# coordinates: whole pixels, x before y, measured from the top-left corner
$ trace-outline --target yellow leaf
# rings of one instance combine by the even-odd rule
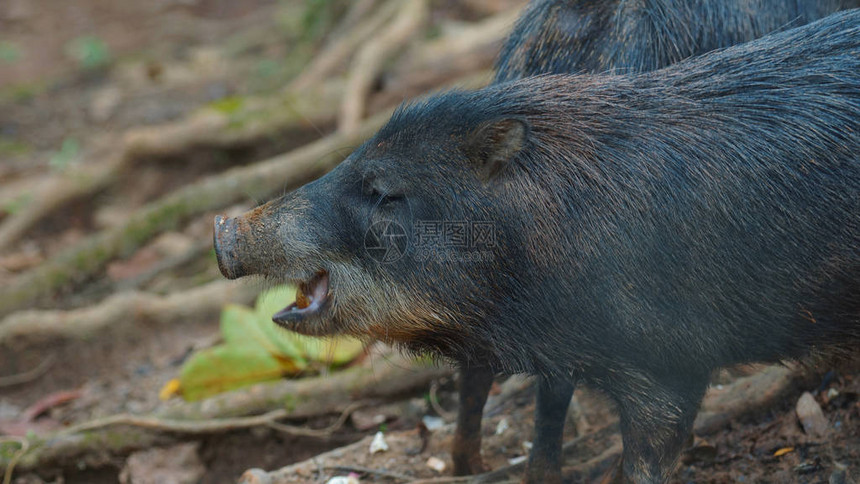
[[[167,400],[173,396],[173,395],[178,394],[181,388],[181,382],[177,379],[172,379],[163,386],[159,392],[159,399],[163,401]]]
[[[794,447],[784,447],[774,452],[774,457],[780,457],[795,450]]]

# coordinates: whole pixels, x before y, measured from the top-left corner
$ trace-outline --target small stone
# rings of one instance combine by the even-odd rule
[[[442,460],[432,455],[426,462],[427,467],[432,469],[439,473],[443,473],[446,468],[446,463]]]
[[[822,437],[826,434],[828,426],[828,422],[820,406],[814,398],[809,392],[805,392],[799,399],[796,406],[796,413],[805,433],[814,437]]]
[[[253,468],[245,471],[240,478],[237,484],[271,484],[271,479],[266,471],[258,468]]]
[[[433,431],[440,428],[444,426],[445,422],[442,418],[431,416],[422,416],[422,421],[428,430]]]
[[[509,422],[508,422],[507,418],[502,418],[497,425],[496,429],[495,430],[495,435],[501,435],[507,430],[510,428]]]
[[[359,484],[360,482],[358,478],[355,475],[351,474],[347,476],[337,476],[330,479],[325,484]]]
[[[374,437],[371,443],[369,451],[371,455],[379,452],[383,452],[389,450],[389,447],[384,438],[384,434],[381,432],[377,432]]]

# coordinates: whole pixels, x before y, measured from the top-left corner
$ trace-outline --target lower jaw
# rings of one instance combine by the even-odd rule
[[[338,332],[329,321],[325,321],[316,315],[309,315],[294,319],[291,318],[278,321],[274,321],[277,325],[285,329],[307,336],[322,337],[337,334]]]

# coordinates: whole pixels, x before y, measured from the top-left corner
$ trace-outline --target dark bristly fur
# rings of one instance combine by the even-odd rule
[[[563,73],[632,73],[649,71],[665,67],[688,57],[750,41],[770,33],[804,25],[840,10],[860,7],[859,0],[731,0],[709,1],[666,0],[533,0],[515,26],[503,49],[497,64],[496,82],[507,81],[538,74]]]
[[[558,361],[606,359],[593,351],[610,341],[631,366],[713,367],[751,360],[770,361],[802,355],[811,345],[847,342],[859,330],[838,315],[858,315],[857,269],[860,202],[860,170],[858,137],[860,105],[860,13],[853,11],[818,23],[637,77],[541,76],[470,92],[452,92],[401,108],[375,138],[393,158],[395,171],[434,180],[445,179],[447,192],[461,193],[444,212],[463,218],[484,202],[462,198],[476,195],[456,171],[466,166],[434,164],[442,139],[465,136],[493,120],[518,119],[528,126],[527,145],[489,188],[502,191],[493,198],[493,210],[503,222],[510,266],[494,276],[495,282],[520,298],[492,300],[466,323],[502,355],[505,370],[547,374],[576,368],[559,367]],[[569,335],[569,323],[555,324],[576,308],[578,336],[562,345],[536,351],[522,342]],[[640,353],[643,346],[664,356],[658,363]],[[538,271],[523,274],[520,263],[526,259]],[[508,335],[519,330],[536,332],[514,341]],[[576,287],[562,292],[576,300],[557,297],[557,287]],[[703,345],[690,347],[691,334]]]
[[[583,381],[607,392],[618,404],[624,441],[623,474],[630,483],[662,482],[669,478],[713,369],[736,363],[801,358],[813,350],[855,350],[860,341],[860,29],[860,10],[839,13],[809,25],[681,62],[666,69],[634,76],[562,75],[533,77],[472,92],[450,92],[400,108],[384,128],[328,175],[229,224],[239,228],[227,235],[216,227],[219,262],[231,278],[259,272],[301,281],[323,268],[330,276],[330,295],[324,309],[290,326],[309,335],[342,332],[372,336],[412,348],[431,349],[462,362],[488,364],[496,371],[537,373],[545,381]],[[375,222],[392,221],[410,229],[419,221],[491,221],[497,231],[491,258],[466,263],[417,258],[414,250],[398,260],[379,263],[368,255],[362,239]],[[571,385],[544,387],[535,446],[528,482],[559,479],[557,451],[560,437],[558,409],[570,397]]]
[[[649,71],[664,67],[691,56],[749,41],[776,30],[800,26],[840,10],[860,6],[859,0],[803,0],[787,2],[783,0],[730,0],[715,2],[691,2],[672,0],[533,0],[516,24],[497,61],[494,84],[542,74],[587,73],[632,73]],[[571,395],[552,391],[553,387],[568,388],[564,381],[548,380],[538,385],[536,420],[544,423],[541,427],[563,429],[565,410]],[[462,435],[466,430],[458,425],[452,454],[455,475],[478,473],[484,469],[480,457],[480,435]],[[559,482],[559,450],[535,446],[531,452],[527,474],[528,482]],[[461,408],[475,408],[473,402],[487,398],[475,394],[490,386],[486,385],[460,386]],[[490,378],[486,370],[461,364],[461,380],[475,382],[480,375]],[[551,414],[558,417],[554,424],[549,422]],[[461,446],[458,442],[470,442],[472,446]],[[544,467],[556,470],[554,475]]]

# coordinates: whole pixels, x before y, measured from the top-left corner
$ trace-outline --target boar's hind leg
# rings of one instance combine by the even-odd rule
[[[525,481],[529,484],[548,483],[548,484],[561,483],[561,457],[563,433],[567,410],[574,390],[574,385],[568,381],[539,378],[535,415],[535,435],[532,449],[529,457]]]
[[[692,430],[693,423],[708,382],[706,375],[694,378],[687,376],[680,378],[669,376],[660,379],[641,374],[616,375],[611,394],[618,404],[623,442],[622,468],[624,483],[665,483],[673,473],[677,459]]]
[[[452,457],[455,476],[477,474],[485,471],[481,456],[481,423],[483,415],[483,408],[486,402],[493,380],[494,374],[489,368],[464,366],[460,372],[459,406],[457,422],[452,452]]]

